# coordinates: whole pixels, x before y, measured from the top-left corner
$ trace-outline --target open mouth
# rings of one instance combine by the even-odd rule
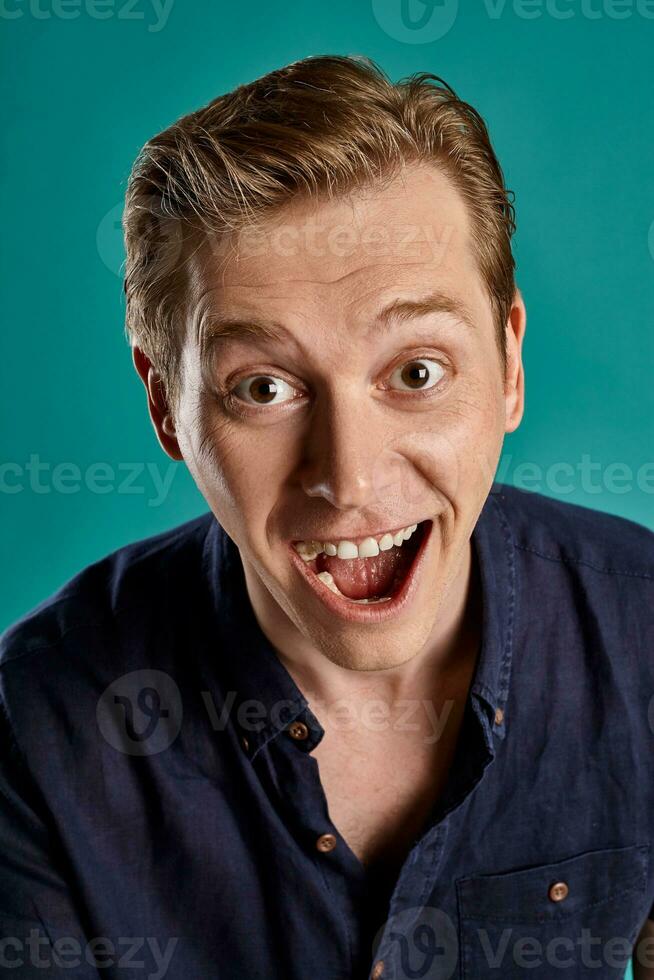
[[[356,551],[356,547],[339,547],[338,554],[329,553],[318,541],[305,544],[294,542],[291,546],[292,560],[312,587],[328,607],[350,619],[360,619],[365,610],[379,614],[384,610],[383,618],[402,607],[414,590],[416,575],[430,535],[432,520],[428,519],[404,529],[404,541],[401,532],[390,532],[369,549],[372,553],[367,557],[346,557]]]

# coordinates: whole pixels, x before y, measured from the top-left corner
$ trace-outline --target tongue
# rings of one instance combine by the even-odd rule
[[[415,549],[410,548],[411,540],[400,547],[395,547],[379,553],[376,557],[345,560],[321,554],[316,558],[316,572],[326,571],[331,573],[335,583],[342,594],[351,599],[380,598],[392,593],[403,579],[410,566]]]

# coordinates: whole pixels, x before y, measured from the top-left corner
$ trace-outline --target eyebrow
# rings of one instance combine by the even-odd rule
[[[397,322],[401,323],[432,314],[448,314],[472,331],[476,329],[475,319],[466,304],[440,291],[434,291],[418,299],[396,299],[383,307],[371,324],[367,332],[368,336],[386,332]],[[256,316],[236,317],[223,313],[206,311],[199,326],[200,345],[204,352],[215,342],[229,339],[246,340],[250,338],[281,342],[295,339],[290,331],[279,321],[266,319]]]
[[[465,303],[440,291],[434,291],[419,299],[398,299],[393,301],[381,310],[376,320],[371,326],[370,332],[376,333],[388,329],[394,319],[401,322],[435,313],[440,314],[446,313],[459,321],[472,331],[476,329],[475,319],[470,310]]]

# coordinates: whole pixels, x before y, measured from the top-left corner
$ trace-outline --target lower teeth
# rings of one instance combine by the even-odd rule
[[[328,571],[317,573],[317,576],[333,593],[345,598],[354,603],[361,604],[375,604],[388,601],[390,600],[391,596],[387,596],[377,599],[364,598],[360,599],[351,599],[343,594],[336,585],[332,575]]]

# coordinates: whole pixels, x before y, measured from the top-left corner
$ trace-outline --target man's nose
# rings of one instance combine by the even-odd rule
[[[362,508],[375,503],[379,486],[379,465],[383,455],[384,432],[380,422],[366,416],[357,401],[350,401],[336,405],[333,400],[328,404],[314,407],[310,428],[307,434],[301,471],[301,484],[306,494],[311,497],[323,496],[334,507],[341,510]]]

